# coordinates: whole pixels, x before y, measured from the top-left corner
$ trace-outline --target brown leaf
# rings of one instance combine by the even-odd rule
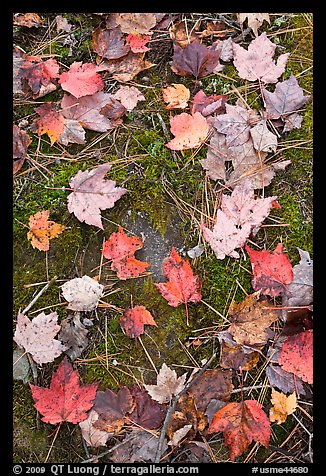
[[[20,159],[18,160],[14,160],[13,167],[13,172],[14,174],[18,172],[22,166],[26,157],[28,147],[32,142],[28,134],[24,130],[20,129],[17,125],[13,124],[13,159]]]
[[[178,45],[179,47],[184,48],[193,41],[198,38],[197,32],[192,28],[186,26],[186,21],[181,21],[169,27],[169,33],[170,37],[174,44]]]
[[[265,21],[270,24],[270,20],[269,15],[268,13],[237,13],[238,22],[239,22],[241,26],[246,20],[247,18],[248,22],[248,27],[251,28],[256,38],[258,35],[258,29],[263,23]]]
[[[155,14],[151,13],[118,13],[115,18],[115,22],[119,25],[123,33],[134,33],[134,32],[142,34],[148,34],[152,28],[156,25],[157,21]]]
[[[111,448],[112,452],[110,452],[110,460],[115,463],[154,462],[158,447],[159,437],[145,430],[133,429],[131,433],[123,440],[122,444],[118,443],[115,447]],[[166,439],[163,439],[162,456],[168,448],[166,443]]]
[[[14,22],[13,20],[14,25],[27,27],[30,28],[34,27],[38,27],[42,24],[42,20],[40,16],[36,13],[23,13],[25,14],[20,13],[16,13],[15,15],[14,13]]]
[[[88,343],[88,337],[87,339],[88,329],[80,322],[80,313],[76,312],[72,316],[65,319],[61,322],[61,329],[58,335],[58,339],[63,343],[66,348],[65,352],[69,357],[73,361],[82,354]]]
[[[133,411],[128,415],[127,422],[131,424],[136,424],[144,428],[149,429],[154,429],[159,428],[163,421],[165,417],[166,413],[166,408],[151,398],[147,391],[142,389],[135,385],[129,389],[131,394],[134,398],[135,402],[135,407]]]
[[[174,44],[174,50],[173,59],[171,67],[172,71],[182,76],[187,76],[192,75],[197,79],[206,76],[211,73],[218,63],[220,54],[220,52],[215,51],[206,47],[198,42],[198,40],[195,40],[184,48]]]
[[[125,43],[125,39],[121,31],[120,26],[112,29],[106,29],[104,30],[99,27],[93,32],[92,41],[93,50],[101,57],[103,57],[109,60],[112,59],[117,59],[122,57],[126,55],[130,50],[130,46]]]
[[[175,410],[171,416],[167,428],[167,435],[170,440],[177,439],[178,435],[174,436],[177,431],[181,429],[186,425],[191,425],[187,432],[189,439],[192,439],[198,431],[203,431],[207,423],[207,421],[202,412],[197,409],[196,403],[193,395],[186,393],[180,397],[176,406]],[[172,444],[171,442],[167,444]]]
[[[99,429],[94,427],[94,423],[98,420],[99,416],[97,412],[92,408],[88,415],[87,419],[79,423],[82,433],[82,435],[86,442],[88,446],[96,447],[101,446],[105,446],[108,439],[112,437],[115,433],[111,433]]]
[[[112,78],[120,82],[127,82],[133,80],[138,73],[151,67],[155,65],[148,61],[144,60],[144,53],[140,53],[136,54],[130,51],[127,55],[121,58],[114,60],[108,60],[104,59],[100,64],[101,70],[106,71],[110,74],[112,74]]]
[[[168,103],[166,107],[168,110],[172,109],[181,108],[183,109],[187,107],[190,96],[190,92],[188,88],[187,88],[182,84],[173,83],[167,87],[162,89],[164,102]]]
[[[99,417],[93,426],[104,431],[118,433],[121,429],[127,420],[126,419],[127,414],[133,411],[135,404],[134,400],[128,388],[126,387],[120,387],[117,393],[116,393],[109,389],[97,392],[93,409],[98,413]]]
[[[244,371],[250,370],[256,366],[258,362],[260,354],[256,351],[251,348],[237,344],[232,338],[231,334],[226,331],[222,331],[217,335],[221,345],[220,360],[220,364],[222,368],[229,369],[239,370],[240,368]]]
[[[25,61],[25,55],[22,50],[21,50],[17,47],[15,47],[13,51],[13,94],[15,95],[19,95],[24,94],[23,86],[22,83],[22,79],[20,73],[21,68]]]
[[[204,372],[190,389],[189,392],[194,395],[196,406],[202,413],[205,413],[208,405],[212,399],[217,399],[227,401],[230,399],[233,388],[232,379],[232,370],[210,369]]]
[[[22,65],[19,71],[19,76],[23,81],[23,89],[26,94],[32,92],[34,98],[39,98],[56,89],[56,85],[53,80],[59,77],[59,66],[56,60],[53,58],[43,61],[38,57],[26,57],[26,61]]]

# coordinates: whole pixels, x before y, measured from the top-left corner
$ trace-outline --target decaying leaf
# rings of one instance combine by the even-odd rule
[[[104,85],[101,77],[98,73],[101,69],[93,63],[74,62],[70,67],[68,72],[62,73],[58,82],[61,84],[62,89],[72,94],[77,99],[87,95],[92,95],[100,91]]]
[[[146,45],[150,39],[151,35],[142,34],[138,33],[130,33],[126,38],[126,42],[130,47],[131,51],[134,53],[141,53],[146,52],[150,50]]]
[[[65,319],[61,322],[61,329],[58,335],[58,339],[63,343],[66,348],[65,352],[69,357],[73,361],[82,354],[88,343],[88,337],[87,339],[88,329],[80,322],[80,313],[76,312],[72,316]]]
[[[174,52],[171,67],[172,71],[181,76],[189,76],[193,75],[196,79],[206,76],[211,73],[219,62],[220,52],[211,49],[203,45],[196,39],[184,48],[182,48],[176,44],[174,46]]]
[[[58,33],[62,31],[68,33],[70,32],[73,25],[69,24],[67,19],[64,17],[60,15],[55,16],[56,26],[57,33]]]
[[[113,450],[110,454],[110,460],[115,463],[124,463],[147,462],[154,462],[158,447],[159,437],[148,431],[139,429],[133,429],[131,433],[126,437],[122,444],[119,443],[111,449]],[[168,448],[166,441],[166,439],[164,439],[162,447],[162,456]]]
[[[214,433],[219,431],[223,431],[225,444],[230,448],[230,459],[233,461],[247,450],[252,441],[260,442],[263,446],[268,447],[271,433],[270,422],[260,403],[254,400],[246,400],[239,403],[233,402],[226,405],[215,414],[212,422],[208,429],[208,433]]]
[[[218,334],[218,338],[221,345],[220,358],[220,364],[222,368],[227,369],[241,370],[246,371],[250,370],[256,366],[258,362],[260,354],[256,351],[253,348],[238,344],[234,341],[231,335],[228,331],[220,331]]]
[[[226,402],[230,399],[233,388],[232,379],[232,370],[214,369],[208,369],[203,373],[192,387],[190,387],[190,392],[195,398],[196,407],[204,414],[207,408],[207,407],[212,399],[222,400]]]
[[[148,385],[144,384],[144,387],[152,398],[156,401],[160,403],[169,403],[174,395],[176,395],[184,388],[187,375],[186,373],[179,377],[177,375],[175,370],[171,370],[164,362],[159,373],[157,376],[157,383],[154,385]]]
[[[299,377],[305,382],[312,384],[313,382],[313,330],[309,328],[309,330],[293,335],[287,337],[282,347],[278,360],[278,362],[285,371],[293,373]]]
[[[187,424],[182,427],[174,432],[173,435],[172,439],[168,442],[168,445],[173,446],[177,446],[179,445],[181,440],[187,435],[192,427],[192,425],[191,424]]]
[[[169,30],[169,35],[174,44],[178,45],[179,47],[184,48],[190,43],[197,39],[198,35],[194,28],[187,28],[186,21],[180,21],[169,27],[168,32]]]
[[[18,172],[22,166],[25,160],[27,153],[27,149],[32,142],[28,134],[24,130],[20,129],[17,125],[13,124],[13,160],[14,158],[13,167],[13,172],[14,174]]]
[[[167,301],[170,306],[176,307],[183,302],[186,306],[187,325],[188,323],[188,312],[187,303],[189,302],[198,303],[201,299],[201,282],[198,276],[194,275],[190,263],[182,258],[177,252],[173,246],[169,257],[164,260],[163,271],[164,276],[168,278],[168,282],[164,283],[154,283],[155,285],[162,295]]]
[[[62,114],[56,110],[56,104],[52,102],[48,102],[36,108],[35,107],[35,112],[41,117],[35,120],[32,126],[31,131],[36,132],[40,136],[46,133],[49,137],[52,145],[57,141],[64,132],[64,128],[65,120]]]
[[[144,70],[148,69],[154,66],[154,64],[144,59],[145,53],[133,53],[131,50],[129,53],[121,58],[113,60],[108,60],[104,59],[100,65],[101,70],[106,71],[111,74],[112,74],[112,78],[120,82],[127,82],[133,80],[137,74]]]
[[[67,421],[75,424],[84,420],[88,417],[87,412],[93,406],[98,384],[80,385],[78,370],[74,371],[67,357],[65,357],[55,372],[53,372],[49,389],[30,384],[33,398],[35,402],[35,407],[43,416],[42,421],[53,424],[59,423],[63,421]]]
[[[38,212],[30,217],[29,222],[29,231],[27,234],[27,238],[31,240],[32,247],[43,251],[48,251],[49,249],[50,240],[57,237],[65,228],[64,226],[48,220],[50,213],[49,209],[44,211]]]
[[[205,117],[198,112],[193,115],[183,113],[170,117],[171,131],[175,137],[165,145],[172,150],[183,150],[198,147],[206,140],[209,130],[209,126]]]
[[[13,23],[14,25],[27,27],[30,28],[34,27],[38,27],[42,24],[42,20],[40,16],[36,13],[16,13],[15,15],[14,13]]]
[[[104,242],[102,253],[108,260],[112,260],[111,267],[112,270],[117,272],[118,278],[123,280],[137,277],[145,271],[150,264],[148,263],[137,260],[134,255],[136,251],[143,247],[143,242],[141,238],[136,236],[128,237],[120,225],[118,232],[115,232],[110,235],[109,239]]]
[[[271,83],[276,83],[281,75],[285,70],[286,63],[290,53],[285,53],[279,56],[276,63],[274,62],[273,57],[275,53],[276,45],[269,40],[265,32],[264,32],[251,42],[247,50],[236,43],[233,44],[234,58],[234,65],[236,68],[240,77],[252,81],[259,80],[266,84]]]
[[[115,18],[115,22],[119,25],[123,33],[133,33],[148,34],[152,28],[156,25],[157,21],[155,14],[151,13],[118,13]]]
[[[74,213],[78,220],[87,224],[96,226],[103,230],[100,211],[108,208],[112,208],[118,199],[128,191],[124,188],[120,187],[115,187],[116,182],[111,180],[107,180],[103,178],[111,167],[111,164],[105,163],[90,171],[78,171],[77,175],[72,178],[69,183],[71,187],[74,191],[68,196],[68,209],[70,213]]]
[[[258,251],[252,250],[247,244],[245,248],[250,258],[253,272],[252,286],[256,291],[261,290],[262,294],[266,294],[273,297],[277,296],[285,292],[286,286],[292,282],[293,278],[293,274],[291,262],[287,256],[283,251],[283,247],[282,243],[279,243],[271,254],[268,250]]]
[[[33,98],[39,98],[55,90],[57,86],[55,84],[53,80],[59,77],[59,66],[56,60],[52,58],[42,62],[41,58],[32,56],[34,57],[26,57],[26,61],[21,66],[18,74],[23,81],[23,88],[26,93],[32,92]]]
[[[30,370],[30,364],[27,356],[25,351],[19,347],[13,351],[13,371],[12,375],[14,380],[21,380],[25,384],[29,382],[31,373]]]
[[[118,90],[112,97],[117,100],[119,100],[121,104],[125,107],[126,110],[130,112],[131,111],[136,107],[139,101],[144,101],[145,99],[144,95],[139,91],[139,89],[133,86],[120,86]]]
[[[96,447],[101,446],[105,446],[108,439],[114,435],[114,433],[110,433],[99,429],[94,427],[94,423],[98,420],[99,416],[97,412],[92,408],[88,414],[88,418],[85,420],[79,423],[81,429],[82,435],[86,442],[88,446]]]
[[[253,228],[260,226],[271,210],[273,202],[277,197],[275,196],[264,198],[254,198],[254,190],[249,187],[247,183],[242,183],[234,188],[233,192],[230,196],[223,194],[220,208],[216,214],[216,220],[212,230],[208,229],[203,224],[201,227],[205,240],[209,243],[218,259],[224,259],[226,255],[239,259],[239,254],[234,249],[243,247]]]
[[[295,392],[299,395],[302,395],[309,398],[308,385],[302,381],[302,379],[290,372],[286,372],[280,365],[275,365],[269,364],[266,369],[266,375],[271,386],[271,387],[275,387],[285,393],[291,393]]]
[[[258,35],[258,30],[259,28],[263,23],[265,21],[270,24],[270,20],[269,15],[268,13],[237,13],[237,17],[240,24],[241,26],[246,20],[247,18],[248,22],[248,27],[251,28],[257,38]]]
[[[247,295],[243,302],[237,304],[233,300],[229,308],[228,317],[231,323],[228,331],[237,343],[250,346],[253,345],[264,345],[269,337],[267,330],[272,323],[278,320],[278,311],[276,307],[275,309],[266,301],[259,301],[259,292]]]
[[[62,290],[63,297],[69,302],[67,309],[75,311],[90,311],[96,309],[99,301],[103,293],[104,286],[88,276],[86,275],[80,278],[74,278],[68,281],[61,286]]]
[[[258,122],[256,112],[244,108],[239,105],[232,106],[234,105],[225,104],[226,110],[226,114],[221,114],[216,117],[213,124],[216,130],[221,133],[226,135],[226,145],[229,147],[239,146],[247,142],[250,137],[250,130],[251,126]]]
[[[182,84],[173,83],[167,87],[162,89],[164,102],[168,103],[166,107],[168,110],[172,109],[181,108],[183,109],[187,107],[190,96],[190,90]]]
[[[154,429],[159,428],[163,421],[165,417],[166,413],[166,409],[156,401],[151,398],[147,391],[142,389],[135,385],[129,389],[135,401],[135,407],[133,411],[129,414],[126,420],[126,423],[135,424],[147,429]]]
[[[61,327],[57,323],[58,316],[56,312],[53,312],[47,315],[43,312],[31,320],[26,316],[20,312],[17,318],[17,324],[14,336],[14,341],[27,352],[31,354],[36,363],[41,364],[54,361],[66,348],[59,340],[54,339]]]
[[[60,143],[64,145],[68,145],[68,143],[72,143],[83,144],[85,143],[85,131],[79,122],[75,120],[71,119],[64,119],[64,129],[57,140]]]
[[[295,392],[288,396],[283,393],[278,392],[273,389],[272,390],[271,402],[273,406],[270,410],[269,418],[271,422],[276,422],[280,424],[286,421],[288,415],[292,414],[295,410],[297,406],[297,401]]]
[[[298,249],[300,256],[300,262],[293,267],[293,281],[287,285],[283,298],[283,306],[307,306],[313,303],[313,261],[310,257],[310,253],[299,248]]]
[[[14,96],[19,95],[23,95],[24,93],[22,82],[22,79],[20,74],[21,66],[24,64],[26,55],[24,53],[20,48],[16,47],[14,47],[13,52],[13,94]]]
[[[198,431],[203,431],[207,424],[207,420],[204,416],[203,412],[198,409],[193,395],[186,393],[179,398],[175,410],[171,416],[167,426],[167,435],[171,441],[174,441],[184,437],[183,431],[179,432],[179,430],[184,429],[185,426],[191,424],[187,432],[189,439],[192,439]]]
[[[106,29],[104,30],[99,27],[94,30],[92,37],[92,42],[93,50],[101,57],[108,59],[117,59],[122,57],[126,55],[130,50],[130,46],[125,43],[125,39],[121,31],[120,26],[112,29]]]
[[[97,421],[92,425],[96,428],[109,432],[118,433],[126,422],[126,415],[134,410],[135,404],[133,397],[127,387],[120,387],[117,393],[116,393],[109,389],[102,391],[98,391],[96,397],[93,409],[98,413],[99,417]]]
[[[225,103],[228,96],[213,94],[207,97],[203,90],[199,90],[195,95],[190,108],[190,112],[192,115],[196,112],[200,112],[204,117],[209,116],[213,114],[221,114],[225,112]]]
[[[277,136],[270,131],[267,126],[267,120],[260,120],[254,127],[250,129],[250,133],[252,138],[254,147],[257,151],[262,152],[275,152],[277,147]]]

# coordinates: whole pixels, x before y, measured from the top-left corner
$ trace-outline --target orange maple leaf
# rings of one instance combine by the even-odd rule
[[[36,107],[35,112],[41,117],[33,123],[32,128],[33,132],[37,132],[39,136],[47,133],[51,141],[51,145],[59,139],[60,135],[64,132],[64,128],[65,120],[62,114],[57,111],[54,103],[48,102],[37,108]]]
[[[65,228],[63,225],[48,220],[50,212],[51,211],[46,210],[38,212],[30,217],[29,222],[30,231],[27,234],[27,238],[31,240],[32,247],[43,251],[48,251],[50,239],[57,237]]]
[[[171,131],[176,137],[166,144],[167,147],[173,150],[183,150],[198,147],[205,141],[209,131],[209,126],[205,117],[198,112],[193,115],[182,113],[170,118]]]
[[[187,88],[182,84],[174,83],[166,88],[162,88],[164,102],[165,101],[167,104],[166,108],[169,109],[181,108],[183,109],[187,107],[190,96],[190,92],[188,88]]]

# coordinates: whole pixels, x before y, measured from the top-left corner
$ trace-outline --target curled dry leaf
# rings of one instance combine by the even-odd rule
[[[123,33],[133,33],[148,34],[152,28],[156,25],[157,21],[155,14],[151,13],[118,13],[115,18],[115,22],[119,25]]]
[[[130,50],[130,46],[125,43],[125,39],[121,31],[120,26],[112,29],[106,29],[104,30],[99,27],[93,32],[92,38],[92,42],[93,50],[101,57],[108,59],[117,59],[122,57],[126,55]]]
[[[278,425],[286,421],[288,415],[292,414],[295,410],[297,406],[297,401],[295,392],[288,396],[282,393],[276,391],[272,388],[272,393],[271,402],[273,406],[270,410],[269,418],[271,422],[277,422]]]
[[[130,33],[126,38],[126,42],[130,47],[131,51],[134,53],[141,53],[146,52],[150,50],[146,45],[150,39],[151,35],[142,34],[138,33]]]
[[[39,107],[35,108],[35,112],[41,117],[35,120],[32,126],[31,131],[36,132],[40,136],[46,133],[49,137],[52,145],[59,140],[60,136],[64,133],[65,125],[65,120],[62,114],[56,110],[56,104],[52,102],[48,102]]]
[[[118,90],[112,97],[117,100],[123,105],[126,110],[130,112],[131,111],[136,107],[139,101],[144,101],[145,99],[144,95],[139,91],[139,89],[133,86],[120,86]]]
[[[97,306],[99,300],[103,294],[104,286],[88,276],[84,276],[80,278],[75,278],[68,281],[61,286],[62,290],[63,297],[69,302],[67,309],[78,311],[89,311],[94,310]]]
[[[43,62],[40,57],[26,57],[26,61],[21,66],[17,75],[23,80],[23,89],[27,95],[31,91],[34,98],[39,98],[55,90],[57,86],[54,84],[53,80],[59,77],[59,66],[56,60],[51,58]]]
[[[157,376],[157,383],[154,385],[148,385],[144,384],[144,387],[152,398],[156,401],[160,403],[168,403],[171,401],[172,397],[178,394],[184,388],[187,375],[186,373],[179,377],[177,375],[175,370],[171,370],[164,362],[159,373]]]
[[[121,328],[125,330],[127,336],[131,338],[136,338],[144,333],[144,324],[150,325],[157,326],[150,312],[143,306],[135,306],[134,308],[125,310],[123,316],[120,320],[120,324]]]
[[[51,313],[47,315],[43,312],[30,321],[28,317],[21,313],[18,314],[16,330],[14,336],[14,341],[27,352],[30,353],[36,363],[41,364],[51,362],[63,352],[67,348],[58,340],[54,339],[61,327],[57,323],[58,316],[56,312]]]
[[[27,233],[27,237],[31,242],[32,246],[42,251],[48,251],[49,249],[50,240],[57,237],[65,228],[63,225],[48,220],[50,213],[49,209],[44,211],[38,212],[30,217],[29,222],[29,232]]]
[[[183,113],[170,118],[171,131],[175,137],[165,145],[172,150],[183,150],[198,147],[206,140],[209,130],[209,126],[205,117],[198,112],[193,115]]]
[[[260,403],[254,400],[246,400],[239,403],[235,402],[229,403],[217,412],[214,416],[211,424],[207,430],[208,434],[223,431],[225,443],[230,449],[230,459],[233,461],[247,450],[252,441],[260,442],[263,446],[268,447],[271,433],[270,422]]]
[[[115,187],[116,182],[111,180],[106,180],[103,178],[111,167],[111,164],[105,163],[90,171],[79,171],[76,176],[71,179],[69,183],[71,187],[74,191],[68,196],[68,209],[70,213],[74,213],[78,220],[87,224],[96,226],[103,230],[100,212],[108,208],[112,208],[117,200],[128,191],[124,188],[120,187]]]
[[[143,273],[150,264],[148,263],[137,260],[134,255],[136,251],[143,247],[143,242],[141,238],[136,236],[128,237],[120,225],[118,232],[115,232],[110,235],[109,239],[104,242],[102,253],[108,260],[112,260],[111,267],[112,270],[117,272],[118,278],[123,280],[137,277]]]
[[[112,74],[112,78],[120,82],[127,82],[133,80],[137,74],[144,70],[148,69],[154,66],[154,64],[148,61],[144,60],[145,53],[138,53],[136,54],[131,51],[126,55],[121,58],[113,60],[107,60],[105,59],[101,62],[100,67],[102,71],[106,71],[110,74]]]
[[[220,364],[222,368],[226,369],[230,369],[248,371],[255,367],[258,362],[260,354],[256,351],[253,348],[238,344],[234,341],[230,333],[226,331],[222,331],[218,333],[218,338],[221,346],[220,355]]]
[[[184,109],[188,106],[188,102],[190,98],[190,90],[182,84],[173,83],[166,88],[162,88],[163,96],[164,101],[167,103],[166,107],[168,110],[173,109],[180,108]]]
[[[293,281],[286,287],[283,299],[283,306],[307,306],[313,303],[313,261],[310,257],[310,253],[299,248],[298,249],[300,256],[300,262],[293,267]]]
[[[233,44],[234,58],[234,65],[236,68],[240,77],[252,81],[259,80],[266,84],[271,83],[276,83],[281,75],[285,70],[285,67],[290,53],[286,53],[279,56],[276,63],[274,62],[273,57],[275,53],[276,45],[269,40],[265,32],[264,32],[249,44],[248,51],[236,43]]]
[[[247,244],[245,248],[250,258],[253,272],[252,286],[256,291],[261,290],[261,293],[274,297],[284,293],[286,286],[292,282],[293,278],[293,272],[291,263],[288,257],[283,251],[283,247],[282,243],[279,243],[271,254],[268,250],[258,251],[252,250]]]
[[[85,420],[88,416],[87,411],[92,408],[96,394],[98,384],[80,385],[78,370],[74,371],[72,366],[67,357],[65,357],[59,366],[56,372],[53,372],[49,389],[30,384],[33,398],[35,402],[35,407],[43,416],[42,421],[52,424],[56,424],[65,421],[75,424]]]
[[[259,28],[263,23],[265,21],[268,23],[270,23],[269,13],[237,13],[237,17],[238,21],[242,26],[246,19],[248,20],[248,27],[251,28],[257,38],[258,35],[258,30]]]
[[[79,423],[81,429],[82,435],[85,440],[87,445],[92,447],[105,446],[108,439],[113,436],[114,433],[110,433],[99,429],[94,427],[94,423],[98,420],[99,416],[97,412],[93,408],[88,414],[88,418],[85,420]]]
[[[13,24],[17,26],[22,26],[30,28],[34,27],[38,27],[42,24],[42,20],[40,16],[36,13],[23,13],[25,14],[19,13],[15,13],[14,16],[13,20]]]
[[[232,325],[227,330],[238,344],[250,345],[264,345],[269,337],[268,332],[269,325],[278,320],[279,311],[268,303],[267,301],[259,301],[259,292],[247,296],[242,302],[238,304],[233,301],[232,302],[229,308],[228,317]]]
[[[102,89],[104,85],[102,79],[98,73],[101,69],[93,63],[74,62],[70,67],[68,72],[62,73],[58,82],[61,84],[62,89],[72,94],[77,99],[87,95],[91,95],[96,93]]]
[[[287,337],[282,347],[278,360],[278,362],[285,371],[293,373],[299,377],[305,382],[312,384],[313,382],[313,330],[309,328],[309,330],[293,335]]]
[[[204,77],[213,72],[219,61],[220,52],[209,48],[199,43],[196,38],[194,41],[190,43],[184,48],[182,48],[175,44],[171,67],[172,71],[181,76],[189,76],[193,75],[196,79]]]

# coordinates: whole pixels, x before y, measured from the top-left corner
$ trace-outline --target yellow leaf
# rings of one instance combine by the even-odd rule
[[[295,392],[288,396],[281,392],[277,392],[273,388],[271,402],[274,406],[270,410],[270,421],[272,422],[276,421],[279,424],[284,423],[288,415],[292,414],[295,410],[297,406],[297,402]]]

